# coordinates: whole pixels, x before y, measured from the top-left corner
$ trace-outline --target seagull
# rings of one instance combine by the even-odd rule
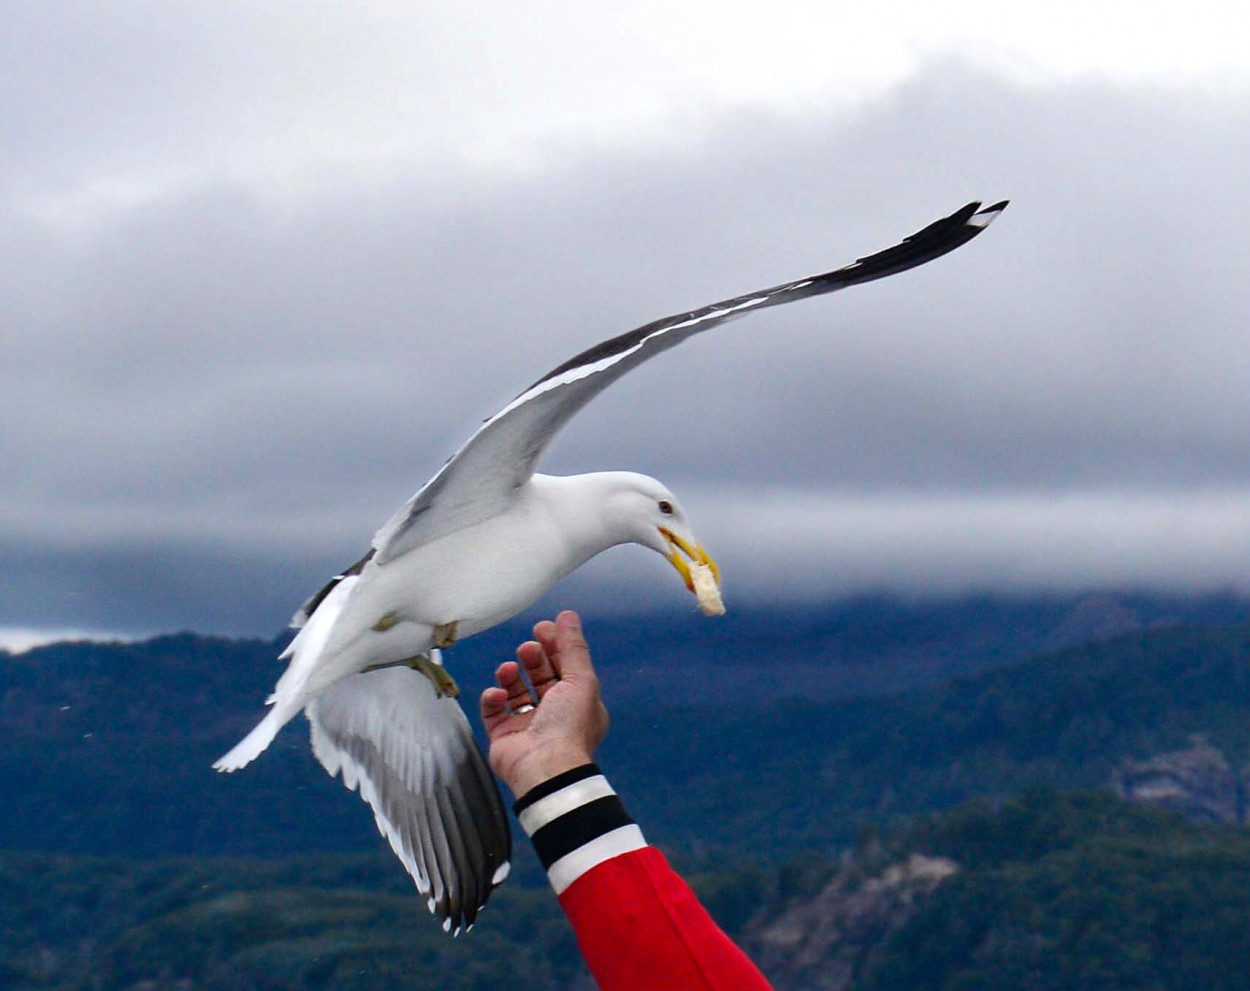
[[[618,544],[634,543],[658,552],[672,564],[707,613],[722,612],[719,569],[697,539],[676,497],[661,482],[641,474],[614,471],[559,477],[535,472],[542,455],[559,430],[598,393],[640,364],[703,331],[753,312],[886,277],[937,259],[979,235],[1008,205],[1005,200],[985,208],[975,201],[894,245],[835,270],[663,318],[593,346],[553,369],[492,416],[374,536],[369,551],[309,598],[291,620],[298,633],[280,657],[289,663],[268,700],[270,711],[247,736],[213,765],[218,771],[238,771],[262,754],[282,727],[303,710],[310,724],[312,750],[324,768],[370,804],[378,826],[446,932],[469,927],[509,869],[512,842],[501,795],[460,705],[455,681],[443,668],[442,649],[514,616],[591,558]]]

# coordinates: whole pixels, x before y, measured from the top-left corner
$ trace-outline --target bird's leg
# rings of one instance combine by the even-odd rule
[[[432,683],[438,697],[458,698],[460,691],[457,683],[441,664],[431,659],[428,655],[419,654],[408,658],[370,665],[361,672],[366,673],[396,667],[407,667],[422,674]]]
[[[408,658],[392,661],[375,663],[364,668],[361,673],[368,673],[395,667],[407,667],[414,668],[413,659]]]
[[[457,639],[458,633],[458,621],[453,621],[448,623],[438,625],[434,627],[434,646],[441,649],[453,646]]]

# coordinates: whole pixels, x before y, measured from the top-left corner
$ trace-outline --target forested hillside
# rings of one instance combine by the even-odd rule
[[[1240,769],[1250,756],[1250,627],[1170,628],[1139,633],[1005,666],[895,697],[775,700],[750,706],[614,704],[613,728],[601,755],[630,806],[662,842],[695,848],[736,845],[747,831],[774,856],[846,843],[862,820],[883,821],[953,805],[976,796],[1012,794],[1030,783],[1067,787],[1103,787],[1117,764],[1185,746],[1191,734],[1203,734]],[[312,761],[302,720],[297,720],[259,761],[239,775],[211,773],[211,762],[249,728],[275,673],[274,644],[181,635],[130,645],[61,645],[0,663],[0,730],[5,742],[0,765],[7,814],[0,819],[0,848],[86,853],[279,855],[295,850],[344,852],[375,849],[379,842],[367,810]],[[756,651],[744,664],[760,680],[772,678],[773,662]],[[702,664],[703,678],[715,679],[718,667]],[[621,675],[620,656],[606,664]]]
[[[778,703],[761,711],[689,709],[671,714],[630,709],[620,713],[606,754],[622,790],[648,821],[689,842],[722,839],[733,844],[748,835],[763,851],[817,849],[850,841],[861,821],[883,822],[957,804],[977,796],[1007,796],[1031,785],[1071,788],[1104,787],[1121,761],[1185,747],[1193,734],[1202,734],[1240,770],[1250,758],[1250,629],[1240,626],[1213,630],[1183,629],[1141,634],[1076,649],[952,682],[923,692],[884,699],[850,699],[821,704],[805,700]]]
[[[1250,625],[1159,626],[1022,659],[980,654],[1002,611],[959,630],[926,616],[900,628],[894,643],[930,644],[941,661],[913,666],[919,688],[896,694],[847,695],[835,672],[858,664],[845,616],[829,627],[793,616],[796,642],[831,645],[824,660],[836,689],[826,698],[778,698],[771,688],[746,703],[658,704],[665,666],[639,661],[622,626],[595,640],[613,703],[613,726],[600,760],[646,832],[692,880],[717,918],[745,941],[783,991],[885,991],[890,988],[1245,989],[1250,968],[1250,835],[1244,825],[1190,822],[1173,813],[1138,807],[1096,790],[1130,777],[1149,796],[1172,770],[1221,774],[1219,802],[1194,805],[1245,823],[1250,756]],[[185,635],[128,645],[59,645],[0,660],[0,790],[1,987],[16,989],[115,989],[496,988],[521,966],[529,988],[584,988],[572,937],[523,842],[516,870],[469,935],[453,942],[437,929],[374,829],[369,811],[311,760],[302,723],[242,775],[214,775],[211,760],[248,728],[276,672],[276,644]],[[775,678],[776,658],[754,641],[734,655],[719,641],[714,652],[686,654],[686,678],[712,680],[730,665],[742,682]],[[1071,609],[1021,634],[1044,639],[1074,628]],[[679,638],[659,620],[646,629],[676,651]],[[881,637],[880,617],[867,617],[862,647]]]
[[[930,818],[888,836],[869,836],[838,862],[804,858],[773,872],[732,864],[691,878],[717,918],[757,959],[779,991],[931,991],[960,988],[1085,991],[1235,991],[1246,988],[1250,966],[1250,831],[1189,823],[1175,814],[1136,807],[1104,795],[1065,795],[1041,789],[996,810],[984,802]],[[453,940],[438,929],[382,856],[284,858],[260,862],[205,858],[154,861],[0,853],[0,985],[12,991],[303,991],[307,989],[495,991],[524,975],[524,987],[545,991],[587,987],[571,933],[548,891],[509,884],[499,891],[472,932]],[[903,889],[898,868],[918,860],[946,864],[937,887]]]
[[[788,991],[943,991],[947,989],[1008,989],[1234,991],[1250,986],[1250,830],[1187,822],[1177,814],[1131,805],[1105,795],[1036,789],[997,808],[983,801],[927,818],[885,837],[872,835],[832,873],[822,889],[755,915],[742,937],[745,944],[779,988]]]

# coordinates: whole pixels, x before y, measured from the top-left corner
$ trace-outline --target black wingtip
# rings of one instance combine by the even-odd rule
[[[804,281],[804,295],[812,295],[874,280],[916,267],[950,252],[980,234],[1006,206],[1008,201],[1004,200],[989,207],[982,208],[980,201],[972,201],[953,213],[930,224],[891,247],[859,259],[853,265]]]
[[[986,207],[977,210],[969,222],[984,228],[1006,209],[1010,201],[1005,199]]]
[[[904,238],[900,244],[884,251],[858,259],[860,263],[905,246],[912,248],[949,240],[954,232],[960,231],[964,226],[969,225],[981,206],[980,201],[972,201],[950,215],[935,221],[911,235]]]

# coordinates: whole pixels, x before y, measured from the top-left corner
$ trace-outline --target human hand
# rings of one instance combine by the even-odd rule
[[[553,621],[542,621],[533,628],[535,640],[525,642],[516,649],[518,661],[501,663],[496,673],[497,686],[485,689],[480,700],[481,713],[490,743],[489,759],[494,772],[505,781],[517,799],[559,773],[589,763],[607,731],[609,720],[577,613],[565,610]],[[516,711],[526,706],[537,707],[525,712]]]

